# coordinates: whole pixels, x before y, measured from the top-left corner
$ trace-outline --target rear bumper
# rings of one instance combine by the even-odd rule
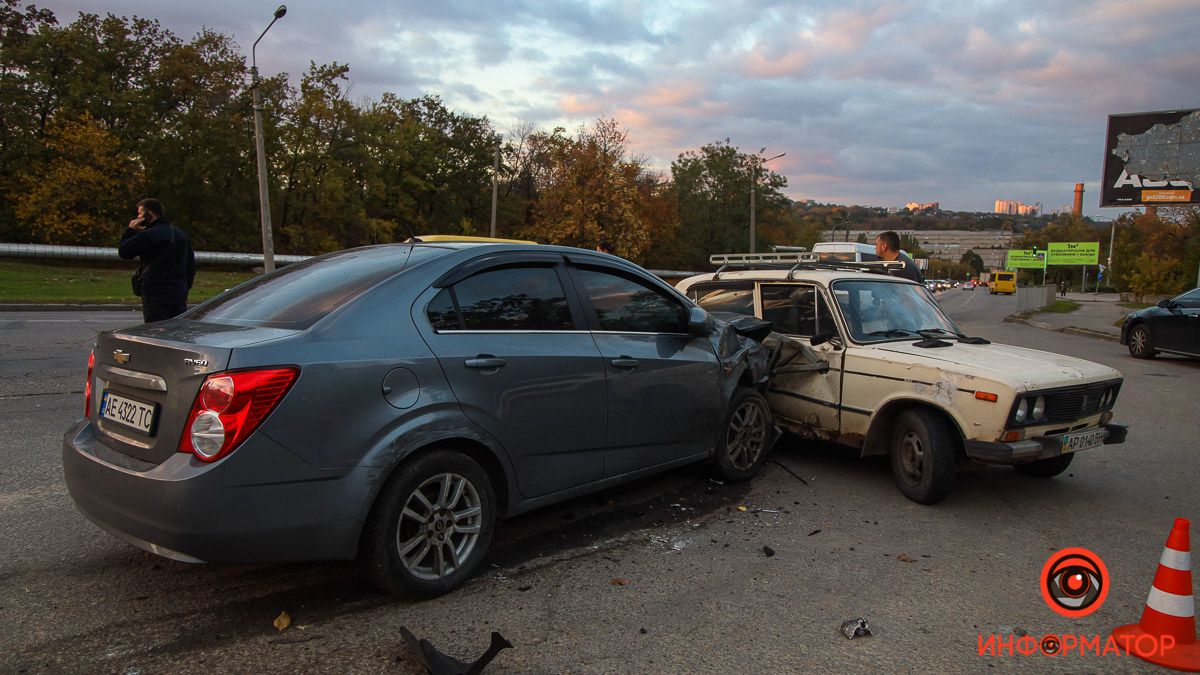
[[[65,481],[78,510],[103,529],[135,546],[168,558],[188,562],[252,563],[309,560],[351,559],[356,555],[359,531],[365,517],[370,479],[366,469],[317,469],[264,436],[256,433],[238,451],[210,465],[180,452],[158,466],[133,467],[96,440],[91,422],[83,420],[66,432],[62,448]]]
[[[989,464],[1018,464],[1061,456],[1061,436],[1043,436],[1009,443],[967,440],[964,445],[967,456],[976,461]],[[1107,432],[1103,445],[1124,443],[1127,435],[1128,426],[1124,424],[1110,423],[1101,426]]]

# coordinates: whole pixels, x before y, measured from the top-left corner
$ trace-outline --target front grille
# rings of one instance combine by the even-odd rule
[[[1097,383],[1059,392],[1046,396],[1046,422],[1070,421],[1098,413],[1101,409],[1101,401],[1106,388],[1111,385],[1105,383]]]
[[[1040,391],[1029,392],[1016,400],[1009,419],[1009,425],[1023,426],[1062,422],[1072,422],[1113,408],[1122,382],[1120,379],[1111,381]],[[1045,413],[1041,419],[1027,419],[1022,422],[1016,422],[1015,417],[1017,406],[1023,397],[1031,410],[1037,396],[1045,397]]]

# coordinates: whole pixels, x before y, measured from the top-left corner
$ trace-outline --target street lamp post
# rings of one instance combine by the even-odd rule
[[[286,5],[280,5],[275,11],[272,20],[252,45],[252,63],[251,70],[254,120],[260,208],[260,215],[263,245],[264,274],[274,271],[273,247],[266,161],[262,124],[262,101],[259,76],[256,65],[255,50],[258,43],[275,22],[287,13]]]
[[[756,253],[756,195],[757,173],[759,165],[764,164],[775,159],[785,156],[787,152],[765,159],[756,161],[752,167],[752,180],[750,194],[750,253]],[[765,150],[764,147],[755,157],[758,159]]]

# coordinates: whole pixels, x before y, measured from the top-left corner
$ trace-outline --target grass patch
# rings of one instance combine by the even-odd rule
[[[133,295],[130,288],[130,276],[135,263],[124,265],[97,263],[93,265],[83,264],[66,264],[49,261],[2,259],[0,263],[0,303],[49,303],[92,304],[123,303],[140,306],[140,299]],[[252,272],[218,270],[202,266],[197,271],[195,281],[188,298],[189,304],[196,304],[255,276]]]
[[[1026,314],[1049,313],[1068,313],[1079,309],[1080,304],[1076,302],[1068,300],[1063,300],[1059,299],[1044,307],[1027,312]]]

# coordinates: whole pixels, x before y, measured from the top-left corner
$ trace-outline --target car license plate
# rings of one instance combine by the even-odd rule
[[[149,435],[154,426],[156,406],[127,398],[107,391],[103,395],[100,410],[100,417],[141,431]]]
[[[1102,428],[1096,428],[1062,436],[1061,439],[1061,452],[1064,454],[1092,448],[1102,445],[1107,437],[1107,430]]]

